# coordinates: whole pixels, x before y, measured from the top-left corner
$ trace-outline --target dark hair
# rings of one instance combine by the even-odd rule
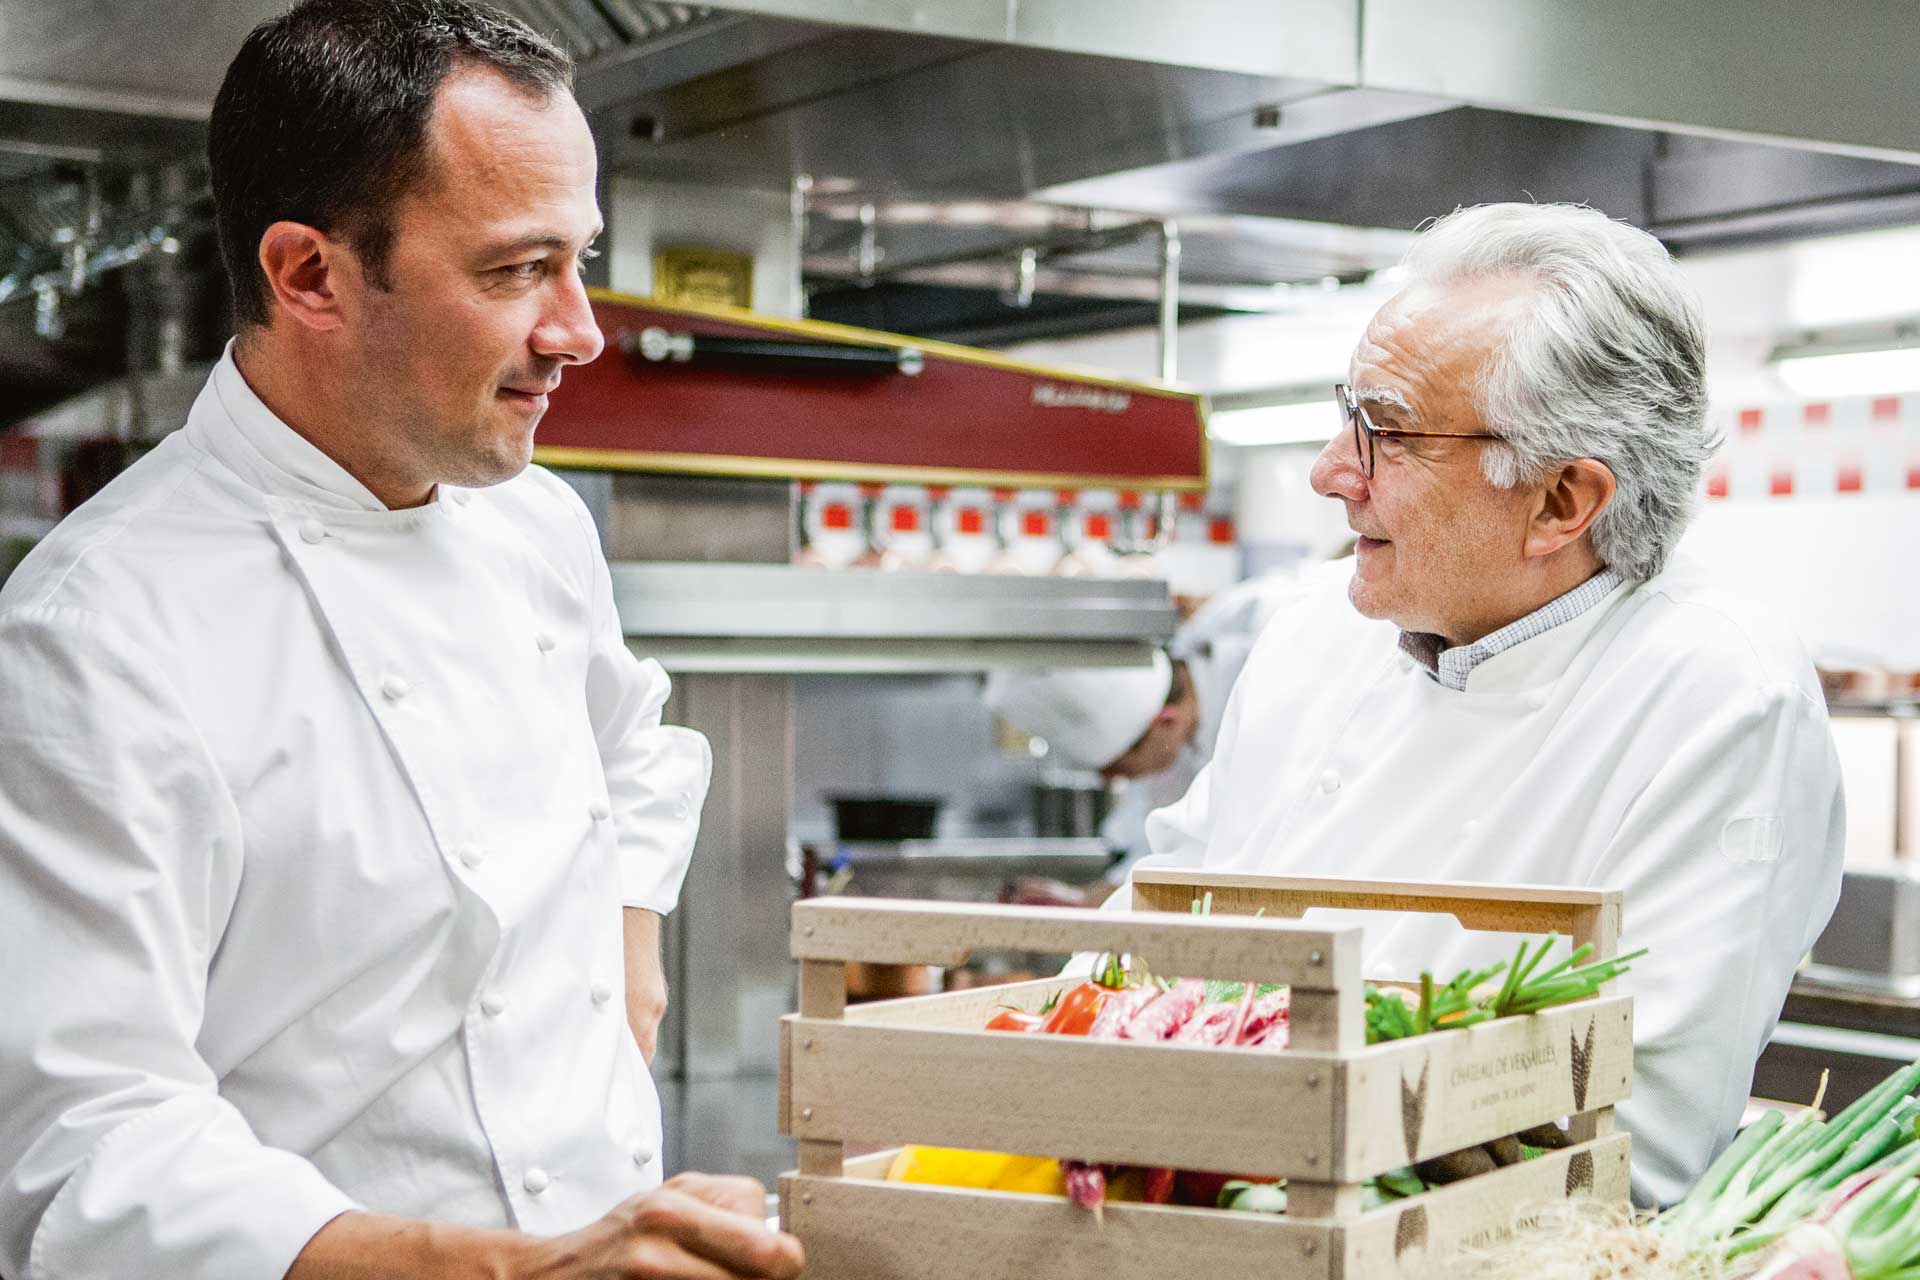
[[[306,0],[287,13],[253,29],[229,67],[213,107],[208,147],[218,235],[229,278],[237,329],[245,330],[268,323],[270,292],[258,262],[258,246],[266,228],[279,219],[298,221],[346,240],[361,258],[374,284],[383,288],[392,235],[391,210],[428,175],[428,129],[436,91],[460,61],[488,67],[542,98],[572,89],[573,63],[566,53],[513,17],[470,0]]]

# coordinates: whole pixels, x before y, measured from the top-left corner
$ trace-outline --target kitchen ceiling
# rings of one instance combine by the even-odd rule
[[[1915,22],[1910,4],[1881,0],[1816,13],[1796,0],[1697,0],[1680,12],[1651,0],[1454,0],[1291,0],[938,0],[755,0],[723,8],[616,0],[506,0],[505,6],[567,43],[581,60],[579,87],[609,168],[672,180],[784,190],[799,173],[815,180],[805,268],[821,313],[884,313],[914,333],[1026,336],[1099,321],[1100,302],[1130,323],[1157,286],[1157,235],[1113,230],[1178,217],[1190,304],[1243,310],[1295,304],[1285,289],[1359,277],[1396,259],[1412,226],[1458,204],[1497,198],[1581,199],[1653,229],[1682,250],[1920,219],[1920,82],[1909,74]],[[0,0],[0,191],[87,171],[120,176],[198,154],[204,113],[238,39],[283,0]],[[1023,248],[1039,250],[1035,288],[1048,305],[1020,308],[1000,302]],[[0,276],[26,251],[31,231],[0,213]],[[860,207],[873,205],[874,274],[861,273]]]

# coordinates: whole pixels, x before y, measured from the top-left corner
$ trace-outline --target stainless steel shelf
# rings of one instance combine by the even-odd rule
[[[750,674],[966,672],[998,666],[1137,665],[1147,662],[1152,648],[1172,635],[1177,619],[1166,584],[1157,581],[841,571],[740,564],[616,562],[611,568],[615,600],[631,648],[675,671]]]
[[[973,837],[885,842],[862,841],[842,842],[836,847],[854,871],[856,884],[871,873],[895,873],[903,875],[967,877],[997,881],[1023,876],[1040,876],[1071,880],[1097,879],[1115,862],[1115,856],[1102,839],[1091,837]]]

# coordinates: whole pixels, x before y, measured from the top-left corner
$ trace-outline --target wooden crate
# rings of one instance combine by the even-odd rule
[[[1631,1000],[1611,994],[1533,1015],[1368,1047],[1364,1043],[1360,929],[1312,929],[1290,919],[1315,906],[1454,914],[1467,929],[1564,934],[1614,954],[1620,917],[1619,894],[1572,889],[1140,872],[1135,881],[1136,912],[829,898],[795,904],[791,950],[801,966],[800,1012],[784,1020],[781,1130],[799,1139],[800,1169],[781,1180],[783,1222],[807,1245],[810,1274],[842,1280],[960,1280],[961,1276],[1147,1280],[1175,1273],[1331,1278],[1444,1274],[1444,1259],[1461,1245],[1503,1233],[1523,1205],[1582,1192],[1625,1202],[1630,1140],[1613,1132],[1611,1107],[1632,1089]],[[977,950],[1133,952],[1159,972],[1291,985],[1291,1048],[1277,1052],[986,1032],[981,1026],[999,1002],[1034,1007],[1062,978],[845,1007],[844,968],[847,961],[957,965]],[[1269,1215],[1164,1206],[1110,1204],[1100,1220],[1062,1198],[885,1183],[883,1159],[845,1160],[845,1143],[915,1143],[1288,1178],[1289,1213]],[[1385,1171],[1565,1116],[1574,1116],[1574,1147],[1364,1212],[1359,1184]],[[1190,915],[1191,900],[1212,892],[1213,915]]]

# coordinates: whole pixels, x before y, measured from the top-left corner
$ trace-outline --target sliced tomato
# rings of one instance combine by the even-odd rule
[[[999,1012],[985,1024],[985,1029],[999,1031],[1030,1032],[1039,1030],[1045,1020],[1039,1015],[1026,1013],[1011,1008]]]
[[[1041,1030],[1053,1034],[1086,1035],[1111,992],[1108,988],[1092,982],[1087,982],[1073,988],[1061,996],[1056,1006],[1043,1023]]]

